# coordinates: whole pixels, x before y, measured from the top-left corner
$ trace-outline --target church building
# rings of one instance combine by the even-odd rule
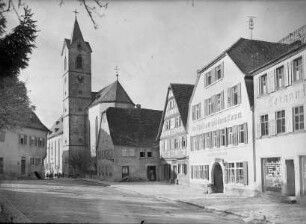
[[[46,173],[61,174],[67,176],[84,176],[90,174],[90,177],[97,178],[98,171],[97,168],[97,151],[100,151],[98,144],[102,122],[102,114],[110,107],[116,108],[135,109],[135,105],[126,92],[118,80],[118,73],[116,81],[96,92],[92,92],[91,56],[92,50],[89,43],[85,41],[79,26],[77,19],[75,20],[71,39],[65,39],[62,50],[63,70],[62,80],[63,88],[63,110],[62,114],[52,127],[48,137],[47,148],[47,156],[45,162]],[[137,108],[137,110],[145,110],[143,109]],[[156,130],[155,136],[158,134]],[[128,117],[123,119],[130,119]],[[131,132],[132,135],[136,133]]]

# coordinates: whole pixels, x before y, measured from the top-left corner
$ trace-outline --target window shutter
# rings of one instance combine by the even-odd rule
[[[223,129],[225,130],[225,146],[228,146],[228,129],[227,128]]]
[[[206,117],[208,114],[208,100],[207,98],[204,102],[204,111]]]
[[[305,53],[302,57],[302,73],[303,79],[306,79],[306,55]]]
[[[214,83],[216,79],[215,75],[216,76],[215,68],[214,68],[210,71],[211,73],[211,81],[212,79],[211,83]]]
[[[224,76],[224,61],[222,61],[221,66],[221,78],[225,77]]]
[[[248,127],[246,122],[244,125],[244,143],[247,144],[248,142]]]
[[[244,185],[248,185],[248,162],[244,161],[246,162],[243,162],[243,169],[244,181]]]
[[[267,75],[267,85],[268,93],[274,92],[275,88],[274,79],[275,69],[274,69],[270,71],[269,71]]]
[[[255,98],[258,98],[259,96],[259,77],[258,76],[256,77],[255,75],[254,82],[254,86]]]
[[[290,114],[290,110],[287,112],[289,112],[288,114],[286,113],[287,111],[285,113],[286,117],[285,115],[285,122],[286,126],[285,128],[285,132],[293,132],[293,109],[294,109],[293,107]]]
[[[27,135],[24,135],[24,143],[26,146],[27,142]]]
[[[215,95],[211,98],[212,104],[212,113],[216,112],[216,95]]]
[[[241,83],[239,83],[237,87],[238,93],[238,104],[242,103],[241,102]]]
[[[259,138],[261,137],[261,126],[260,119],[258,124],[257,122],[256,133],[256,137]]]
[[[291,61],[290,64],[290,76],[291,80],[290,85],[294,80],[293,67],[293,61]]]
[[[224,163],[224,183],[227,184],[228,184],[228,163]]]
[[[227,101],[228,104],[228,107],[231,107],[231,92],[232,88],[228,88],[227,91],[227,97],[228,101],[227,99],[228,103]]]
[[[224,109],[224,91],[222,91],[221,96],[221,109]]]
[[[207,78],[207,74],[204,74],[203,77],[204,83],[204,87],[208,86],[207,85],[207,80],[206,82]]]
[[[234,145],[238,145],[238,127],[240,127],[236,125],[234,126],[233,127],[233,137],[234,135],[233,143]]]

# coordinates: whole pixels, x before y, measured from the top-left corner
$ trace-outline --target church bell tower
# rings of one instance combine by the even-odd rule
[[[83,160],[87,150],[86,141],[86,109],[91,101],[91,55],[92,51],[89,43],[84,40],[76,17],[75,20],[71,39],[65,39],[64,42],[62,51],[63,71],[62,80],[63,78],[63,158],[64,165],[63,167],[64,173],[70,175],[84,175],[85,169]]]

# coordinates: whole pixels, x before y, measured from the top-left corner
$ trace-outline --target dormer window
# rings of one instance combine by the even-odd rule
[[[82,69],[83,67],[83,60],[81,55],[78,55],[76,59],[76,68],[78,69]]]

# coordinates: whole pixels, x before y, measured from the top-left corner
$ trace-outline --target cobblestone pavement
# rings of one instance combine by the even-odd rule
[[[233,217],[223,217],[217,214],[206,212],[200,208],[182,203],[161,199],[154,197],[140,194],[134,191],[116,189],[116,186],[110,186],[106,183],[95,182],[82,180],[57,179],[59,180],[44,180],[0,181],[0,194],[6,198],[11,204],[32,222],[50,222],[58,223],[62,222],[69,223],[141,223],[142,220],[145,223],[242,223],[241,219]]]
[[[270,195],[263,194],[255,197],[246,197],[223,194],[203,194],[203,189],[188,186],[171,184],[158,182],[144,182],[122,183],[103,182],[101,183],[107,183],[116,189],[128,192],[134,192],[140,194],[157,197],[158,198],[163,198],[174,201],[179,201],[194,205],[203,208],[207,211],[226,216],[231,216],[235,215],[242,218],[245,222],[262,223],[294,223],[298,224],[302,223],[306,223],[306,197],[301,198],[297,198],[297,203],[288,203],[282,198]]]

